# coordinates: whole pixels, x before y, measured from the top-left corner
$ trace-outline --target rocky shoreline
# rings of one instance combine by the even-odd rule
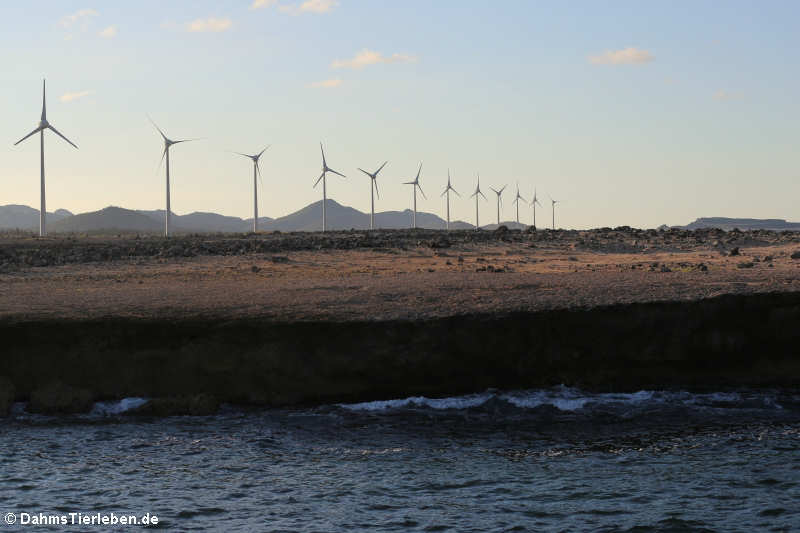
[[[131,412],[142,415],[210,414],[222,403],[265,406],[286,406],[426,395],[442,396],[498,389],[547,387],[562,384],[603,391],[650,389],[721,389],[741,387],[796,387],[800,381],[800,235],[787,232],[649,231],[621,228],[576,232],[350,232],[304,236],[269,235],[239,239],[197,236],[199,256],[162,257],[164,246],[189,246],[188,241],[152,241],[139,256],[136,239],[89,242],[66,239],[0,242],[5,273],[0,273],[0,334],[3,340],[0,371],[0,416],[16,401],[26,401],[28,411],[52,414],[87,412],[95,402],[142,396],[151,400]],[[113,260],[95,259],[86,249],[110,249]]]

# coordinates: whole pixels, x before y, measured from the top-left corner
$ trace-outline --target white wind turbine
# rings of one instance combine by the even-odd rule
[[[346,176],[332,169],[327,166],[326,160],[322,143],[320,145],[322,156],[322,173],[313,186],[315,188],[321,180],[323,183],[323,194],[322,213],[323,217],[322,230],[324,233],[326,230],[326,203],[327,199],[326,192],[326,174],[330,172],[345,178]]]
[[[504,190],[507,186],[508,185],[504,185],[499,191],[495,189],[490,187],[490,188],[497,196],[497,224],[499,228],[500,222],[500,214],[501,196]]]
[[[563,201],[559,200],[555,200],[551,197],[550,196],[551,201],[552,215],[552,229],[555,230],[555,207],[556,203],[559,203]]]
[[[527,202],[520,194],[519,188],[519,184],[517,182],[516,194],[515,198],[513,202],[516,206],[516,220],[517,224],[520,224],[519,217],[519,200],[522,200],[523,202]]]
[[[376,180],[379,173],[389,161],[385,161],[377,170],[372,173],[366,171],[360,168],[357,169],[359,170],[371,178],[371,204],[370,225],[370,229],[374,231],[374,202],[376,192],[379,198],[379,193]]]
[[[166,158],[166,200],[165,223],[165,237],[170,237],[170,231],[171,205],[170,188],[170,154],[169,150],[172,145],[185,142],[193,141],[199,139],[186,139],[174,141],[168,138],[153,120],[149,117],[147,117],[160,134],[164,141],[164,148],[159,166]]]
[[[415,180],[408,182],[403,183],[412,185],[413,191],[413,228],[417,228],[416,216],[417,214],[417,199],[416,194],[417,188],[426,200],[427,199],[419,184],[420,173],[421,171],[422,164],[421,162]]]
[[[448,170],[448,180],[447,185],[443,192],[440,196],[446,196],[446,206],[447,204],[446,213],[446,229],[449,230],[450,228],[450,196],[449,192],[452,191],[460,197],[460,194],[452,187],[451,182],[449,168]]]
[[[259,163],[260,156],[271,146],[269,145],[256,155],[250,155],[238,152],[234,152],[234,153],[250,159],[253,161],[253,172],[254,210],[253,231],[254,233],[258,231],[258,195],[257,180],[261,175]],[[263,188],[263,182],[262,184],[262,190]]]
[[[486,202],[487,199],[480,189],[479,173],[477,175],[477,184],[475,192],[470,196],[475,197],[476,205],[476,218],[475,227],[476,231],[479,230],[479,220],[478,197],[479,195],[483,197]]]
[[[42,111],[40,121],[38,125],[34,130],[14,144],[15,146],[19,144],[36,133],[40,133],[40,232],[40,236],[46,236],[46,210],[45,187],[44,145],[44,130],[49,129],[77,149],[78,147],[57,130],[47,121],[46,114],[46,99],[45,95],[46,81],[43,79],[43,90]]]
[[[532,201],[529,203],[532,205],[533,209],[533,228],[536,229],[536,207],[537,203],[541,208],[541,203],[538,201],[537,196],[536,188],[535,187],[533,198],[532,196]]]

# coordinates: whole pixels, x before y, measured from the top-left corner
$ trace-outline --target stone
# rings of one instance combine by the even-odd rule
[[[740,255],[740,251],[739,247],[735,247],[731,249],[729,253],[730,256],[736,256]]]
[[[90,411],[93,405],[93,400],[91,392],[85,389],[74,387],[55,381],[33,390],[27,408],[27,412],[45,414],[64,414],[85,413]]]

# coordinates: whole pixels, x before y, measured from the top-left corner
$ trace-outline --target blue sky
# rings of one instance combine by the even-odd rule
[[[466,198],[474,188],[476,171],[486,187],[519,184],[526,198],[536,185],[541,198],[564,199],[556,220],[562,227],[680,224],[701,216],[775,217],[799,220],[800,175],[797,158],[800,81],[798,66],[800,2],[538,2],[298,0],[243,2],[4,2],[0,8],[1,106],[0,137],[7,142],[0,156],[0,203],[38,204],[38,142],[11,146],[39,121],[41,77],[48,78],[48,119],[81,148],[76,151],[50,134],[46,140],[49,209],[63,207],[80,213],[114,204],[132,208],[164,208],[163,168],[157,171],[162,141],[147,120],[147,113],[173,138],[204,137],[202,141],[175,146],[172,153],[172,205],[175,212],[208,211],[247,217],[252,210],[250,163],[226,150],[254,152],[272,143],[262,162],[264,177],[260,215],[282,216],[321,198],[321,191],[311,187],[320,171],[318,143],[324,141],[330,165],[349,177],[329,179],[329,196],[342,203],[369,210],[369,181],[355,167],[371,169],[389,159],[380,179],[378,210],[410,208],[411,188],[403,185],[423,161],[421,210],[444,213],[439,195],[450,167],[456,189],[465,196],[452,204],[453,217],[472,220],[474,205]],[[512,192],[505,197],[504,218],[513,219]]]

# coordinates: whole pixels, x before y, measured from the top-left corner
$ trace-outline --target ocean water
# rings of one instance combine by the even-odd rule
[[[643,391],[631,394],[594,394],[559,386],[553,389],[486,393],[441,399],[419,397],[298,409],[246,410],[230,407],[213,417],[140,418],[124,414],[145,400],[134,398],[96,405],[91,414],[71,417],[47,417],[25,414],[23,405],[16,405],[10,418],[0,420],[0,531],[129,531],[142,526],[21,525],[22,514],[58,518],[72,513],[158,516],[157,528],[170,531],[301,532],[373,531],[596,531],[600,532],[693,531],[800,531],[800,390],[732,391],[699,394],[677,391]],[[4,523],[8,513],[14,513],[15,524]]]

